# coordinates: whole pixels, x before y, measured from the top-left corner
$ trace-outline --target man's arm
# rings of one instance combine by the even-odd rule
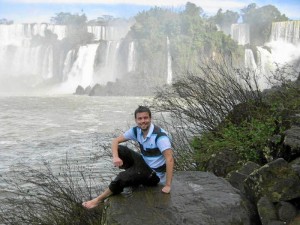
[[[171,189],[171,186],[173,174],[174,162],[173,155],[173,151],[170,149],[166,149],[168,150],[163,151],[163,154],[166,160],[166,183],[163,189],[162,188],[162,192],[166,193],[170,193]]]
[[[116,167],[119,167],[123,165],[123,161],[119,158],[118,151],[118,147],[119,143],[121,143],[127,141],[127,139],[122,135],[118,137],[114,139],[113,139],[111,147],[112,148],[113,162]]]

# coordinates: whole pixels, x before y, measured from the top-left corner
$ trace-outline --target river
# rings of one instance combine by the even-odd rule
[[[113,136],[117,135],[124,131],[134,124],[134,110],[148,98],[141,97],[96,97],[69,95],[60,95],[56,96],[0,96],[0,176],[13,170],[19,165],[26,165],[34,167],[46,160],[52,166],[60,166],[65,160],[67,156],[70,161],[76,161],[77,164],[87,165],[97,167],[98,171],[103,173],[113,167],[111,160],[108,165],[102,161],[101,154],[92,164],[90,159],[101,152],[102,145],[110,143]],[[7,188],[0,183],[2,190]]]

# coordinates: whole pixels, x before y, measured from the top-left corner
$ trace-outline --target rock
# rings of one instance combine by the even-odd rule
[[[267,224],[270,225],[286,225],[286,223],[282,221],[276,220],[275,221],[271,221]]]
[[[288,224],[291,225],[300,225],[300,214],[299,214]]]
[[[243,193],[245,193],[244,186],[244,181],[252,172],[260,167],[259,165],[253,162],[250,161],[246,163],[246,164],[236,171],[233,171],[228,174],[226,178],[230,183],[231,185],[239,190]]]
[[[291,157],[293,157],[295,158],[300,156],[300,127],[298,126],[292,126],[289,130],[285,131],[284,145],[290,150]]]
[[[278,216],[280,220],[286,222],[286,223],[290,223],[296,216],[297,215],[297,211],[296,207],[292,204],[288,202],[281,202],[277,204],[278,211]]]
[[[85,94],[88,95],[90,94],[88,93],[90,93],[92,89],[90,85],[86,87],[84,91]]]
[[[222,150],[212,156],[208,161],[205,166],[206,170],[213,173],[218,176],[224,177],[230,172],[237,169],[238,165],[237,164],[238,159],[239,161],[239,157],[234,151],[230,150]]]
[[[154,187],[140,187],[134,191],[130,197],[125,198],[123,194],[110,197],[106,204],[102,220],[107,225],[117,224],[120,225],[126,224],[135,225],[179,225],[183,224],[194,225],[240,225],[238,224],[249,225],[258,224],[247,207],[247,200],[242,198],[234,188],[223,178],[217,177],[213,174],[208,172],[190,171],[176,172],[174,175],[171,194],[163,194],[161,191],[162,186]]]
[[[84,95],[85,93],[85,91],[83,87],[79,85],[78,85],[74,94],[79,95]]]
[[[232,171],[234,172],[229,173],[226,178],[232,186],[239,190],[243,193],[245,193],[244,186],[244,180],[247,179],[248,176],[244,174],[240,173],[236,171]]]
[[[278,219],[276,214],[276,210],[275,207],[271,201],[266,197],[261,197],[263,198],[260,198],[257,204],[257,208],[262,225],[267,225],[272,221],[274,221]]]
[[[298,158],[289,163],[292,168],[296,171],[299,177],[300,177],[300,158]]]
[[[104,94],[104,88],[99,84],[95,84],[91,90],[90,89],[89,96],[99,96]]]
[[[246,191],[251,198],[256,202],[263,196],[268,197],[272,202],[287,201],[296,198],[300,197],[300,181],[299,177],[295,171],[284,159],[280,158],[265,165],[251,173],[245,181],[245,187]]]
[[[243,174],[248,175],[249,175],[254,171],[257,169],[261,168],[260,167],[259,165],[253,162],[250,161],[248,162],[237,171]]]

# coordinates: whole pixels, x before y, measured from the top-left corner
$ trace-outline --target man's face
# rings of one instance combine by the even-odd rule
[[[142,113],[137,113],[136,116],[135,120],[138,127],[139,127],[144,131],[148,130],[150,126],[151,122],[151,119],[148,112],[140,112]]]

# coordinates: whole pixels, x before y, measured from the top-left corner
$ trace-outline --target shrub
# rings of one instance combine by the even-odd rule
[[[87,210],[82,207],[81,203],[85,200],[91,199],[93,195],[98,195],[103,188],[95,184],[93,176],[93,171],[81,166],[73,165],[67,160],[64,166],[61,167],[59,171],[55,173],[53,168],[46,162],[39,168],[34,168],[23,165],[19,165],[21,169],[11,172],[5,176],[1,177],[1,183],[5,183],[10,189],[6,197],[2,200],[1,205],[0,223],[11,225],[22,225],[27,224],[33,225],[37,224],[62,225],[87,225],[91,224],[96,225],[101,223],[102,210],[99,208],[92,210]],[[105,184],[104,179],[101,183]]]

